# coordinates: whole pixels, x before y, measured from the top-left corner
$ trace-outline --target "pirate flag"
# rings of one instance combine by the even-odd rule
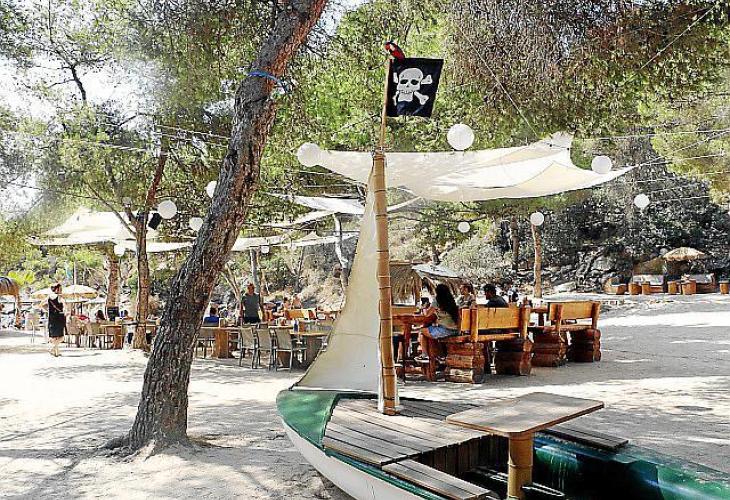
[[[388,117],[405,116],[413,116],[430,117],[432,112],[443,64],[443,59],[411,58],[393,59],[390,68],[390,73],[388,78],[386,111]]]

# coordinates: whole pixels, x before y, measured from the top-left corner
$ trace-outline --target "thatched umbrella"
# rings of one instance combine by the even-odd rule
[[[455,295],[464,280],[455,272],[445,267],[431,264],[407,261],[390,261],[392,296],[394,301],[404,302],[414,297],[417,303],[420,299],[422,290],[427,289],[431,294],[435,293],[436,284],[443,283],[450,287]]]
[[[0,295],[5,295],[14,296],[16,305],[15,308],[15,323],[16,327],[20,328],[20,310],[21,306],[20,299],[20,289],[16,282],[10,278],[6,277],[0,276]]]
[[[680,247],[666,253],[663,257],[666,261],[671,262],[692,261],[706,259],[708,255],[700,251],[690,247]]]

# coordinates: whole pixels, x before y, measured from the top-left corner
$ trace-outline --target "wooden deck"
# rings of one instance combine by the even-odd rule
[[[447,473],[456,474],[464,472],[477,465],[480,456],[484,458],[488,455],[495,457],[499,452],[498,448],[505,448],[500,455],[506,454],[505,443],[483,432],[459,427],[445,422],[445,417],[471,408],[475,405],[427,401],[402,400],[400,415],[394,416],[385,416],[378,412],[375,399],[344,399],[338,403],[326,428],[323,442],[324,448],[381,468],[389,464],[412,459]]]
[[[337,453],[380,468],[385,472],[452,499],[479,499],[498,498],[493,492],[463,480],[458,477],[482,464],[506,459],[506,441],[480,431],[460,427],[444,421],[448,415],[471,409],[474,405],[430,401],[402,400],[400,412],[398,416],[386,416],[378,412],[376,400],[371,399],[344,399],[338,402],[326,427],[322,443],[326,450]]]

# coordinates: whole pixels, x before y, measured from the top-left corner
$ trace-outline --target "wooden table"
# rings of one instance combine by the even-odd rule
[[[313,331],[300,332],[296,333],[292,332],[292,335],[297,335],[303,340],[306,348],[305,354],[305,358],[301,364],[305,367],[309,366],[317,356],[322,346],[324,339],[330,335],[331,331]]]
[[[522,487],[532,482],[533,455],[533,441],[535,433],[555,425],[595,411],[604,407],[603,402],[539,392],[535,392],[518,397],[500,400],[489,405],[457,413],[447,416],[446,421],[450,423],[509,438],[508,481],[507,499],[525,499]]]
[[[201,335],[200,339],[213,338],[212,357],[220,359],[225,359],[234,358],[230,352],[230,347],[229,340],[231,331],[237,331],[237,328],[227,327],[205,326],[200,328]]]
[[[113,340],[112,345],[112,349],[122,349],[124,342],[124,325],[119,325],[114,324],[110,325],[105,325],[104,327],[106,335],[112,336]]]

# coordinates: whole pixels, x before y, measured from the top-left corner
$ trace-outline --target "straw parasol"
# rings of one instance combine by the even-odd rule
[[[88,299],[92,299],[98,296],[97,290],[84,285],[69,285],[63,287],[61,295],[62,298],[69,302],[79,302]],[[47,299],[53,292],[48,287],[37,291],[31,294],[31,298],[39,300]]]
[[[666,253],[663,257],[666,261],[671,262],[691,261],[698,260],[706,259],[708,255],[700,251],[690,247],[680,247]]]
[[[414,298],[419,299],[423,288],[427,289],[433,295],[437,284],[443,283],[451,288],[455,294],[464,280],[455,272],[443,266],[425,263],[406,261],[390,261],[392,296],[394,301],[403,302]]]

